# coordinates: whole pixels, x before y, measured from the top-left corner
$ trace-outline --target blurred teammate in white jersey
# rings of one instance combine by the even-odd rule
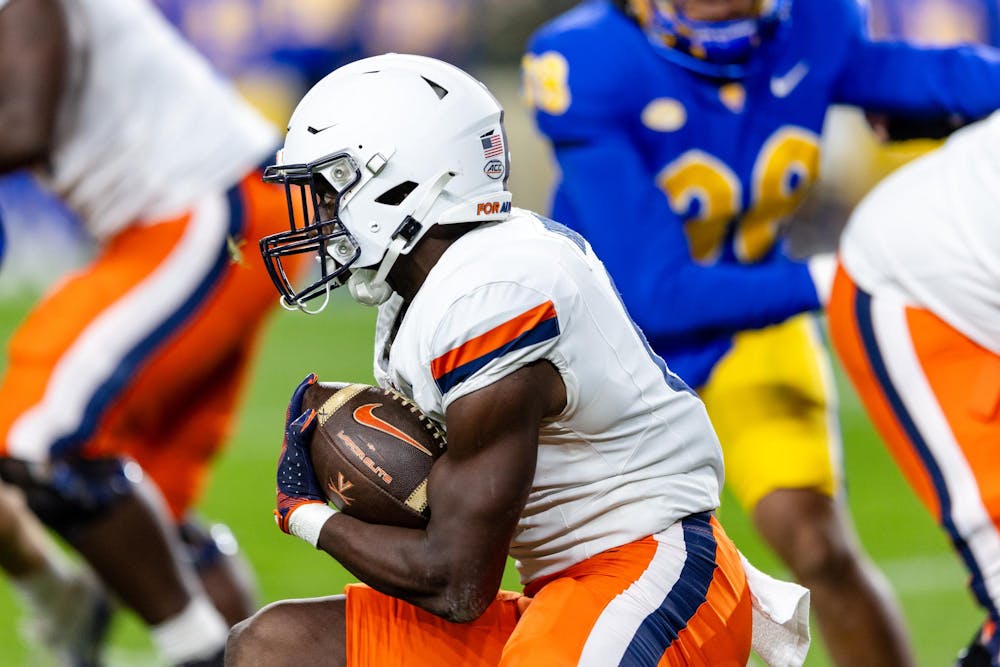
[[[855,211],[841,239],[839,268],[828,312],[834,345],[869,414],[911,486],[946,533],[970,575],[971,592],[987,613],[987,620],[959,664],[974,667],[1000,664],[1000,636],[995,630],[1000,613],[1000,287],[1000,113],[955,133],[941,148],[897,170],[874,189]]]
[[[500,105],[480,83],[457,68],[433,59],[392,54],[359,61],[333,72],[310,91],[295,110],[279,161],[264,177],[286,184],[294,216],[291,230],[265,239],[262,251],[284,299],[302,305],[345,283],[357,301],[380,307],[376,333],[375,375],[380,385],[400,392],[447,430],[448,448],[431,470],[427,488],[431,519],[423,531],[372,524],[338,513],[325,503],[306,446],[315,411],[302,412],[301,397],[316,377],[308,377],[293,394],[277,477],[279,526],[333,556],[367,585],[349,585],[346,596],[273,604],[233,631],[226,664],[430,665],[745,665],[751,647],[752,596],[766,598],[774,585],[749,582],[739,554],[714,516],[723,475],[721,451],[701,400],[651,352],[626,312],[605,270],[583,238],[553,221],[513,207],[505,184],[510,164]],[[787,583],[787,641],[772,641],[774,664],[799,664],[805,651],[806,590]],[[325,269],[320,280],[299,286],[285,279],[284,259],[315,251]],[[508,553],[516,558],[526,594],[498,591]]]
[[[97,257],[81,270],[65,277],[34,308],[9,341],[6,373],[0,383],[0,477],[22,489],[30,509],[78,550],[117,598],[146,622],[164,659],[173,665],[218,663],[229,625],[248,613],[249,599],[209,600],[181,543],[192,541],[206,571],[225,569],[226,559],[189,521],[190,509],[199,496],[211,460],[225,438],[261,323],[274,301],[264,267],[254,258],[244,262],[241,248],[278,229],[286,206],[280,189],[262,183],[255,167],[271,154],[278,138],[272,128],[220,79],[145,0],[0,0],[0,171],[28,167],[77,214],[98,245]],[[7,502],[10,552],[2,562],[13,576],[16,557],[47,549],[40,539],[31,538],[30,519]],[[18,587],[44,604],[46,585]],[[58,586],[58,574],[42,560],[41,579]],[[239,591],[239,581],[227,580],[228,591]]]

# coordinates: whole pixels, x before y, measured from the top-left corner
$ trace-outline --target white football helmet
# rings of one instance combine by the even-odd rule
[[[484,85],[460,69],[432,58],[410,55],[388,54],[364,59],[339,68],[317,83],[300,101],[290,120],[284,146],[277,154],[277,164],[266,168],[264,181],[285,184],[291,230],[266,237],[259,242],[265,264],[286,305],[303,308],[303,304],[347,282],[354,298],[374,306],[392,295],[385,279],[399,255],[407,254],[433,224],[502,220],[509,216],[511,197],[505,186],[510,164],[501,106]],[[294,287],[282,263],[282,257],[317,252],[320,269],[319,278]]]

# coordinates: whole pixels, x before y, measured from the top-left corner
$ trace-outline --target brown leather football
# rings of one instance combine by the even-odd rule
[[[427,500],[427,478],[433,464],[446,449],[444,434],[416,405],[396,392],[364,384],[318,383],[309,388],[304,395],[303,408],[317,410],[317,424],[310,443],[311,457],[317,477],[331,503],[344,513],[367,522],[415,528],[425,527],[431,513]]]

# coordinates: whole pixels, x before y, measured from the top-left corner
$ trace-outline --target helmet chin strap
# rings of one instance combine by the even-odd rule
[[[389,299],[393,291],[386,281],[375,283],[376,271],[372,269],[358,269],[353,271],[347,282],[347,287],[353,299],[363,305],[372,306],[380,305]]]
[[[385,280],[398,258],[422,227],[424,219],[448,182],[456,175],[452,172],[446,170],[439,175],[425,193],[420,203],[411,215],[407,216],[395,233],[376,271],[371,269],[360,269],[353,271],[348,281],[348,288],[353,298],[364,305],[380,305],[390,298],[393,291]]]

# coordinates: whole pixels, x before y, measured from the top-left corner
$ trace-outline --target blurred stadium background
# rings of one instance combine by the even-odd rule
[[[326,72],[351,59],[388,51],[411,52],[437,56],[474,71],[504,103],[512,154],[511,188],[517,205],[544,211],[554,174],[549,156],[519,100],[517,67],[525,39],[538,24],[575,3],[569,0],[225,0],[155,0],[170,20],[271,119],[281,126],[303,91]],[[230,525],[256,571],[261,604],[283,598],[336,594],[350,578],[334,561],[277,532],[272,520],[274,472],[284,408],[291,388],[310,370],[324,379],[371,382],[371,335],[374,313],[340,296],[319,318],[281,312],[271,320],[238,423],[201,506],[204,516]],[[841,407],[850,503],[862,542],[888,577],[902,600],[922,667],[949,665],[982,619],[965,590],[964,573],[936,527],[906,487],[848,387],[841,382]],[[4,342],[35,299],[57,275],[79,263],[90,250],[70,215],[37,187],[26,173],[0,178],[0,206],[7,224],[8,256],[0,274],[0,341]],[[878,178],[934,144],[922,141],[889,147],[878,146],[859,113],[836,108],[829,117],[820,185],[793,222],[794,243],[804,252],[831,244],[849,209]],[[1000,3],[996,0],[872,0],[871,27],[879,35],[903,35],[929,44],[968,41],[1000,43]],[[17,629],[21,613],[6,582],[0,577],[0,667],[48,664],[25,644]],[[122,611],[112,627],[108,665],[159,665],[141,624]],[[744,552],[761,567],[779,576],[784,574],[773,555],[757,540],[740,508],[726,496],[720,516]],[[815,639],[809,667],[828,665]],[[504,585],[516,588],[516,577],[510,568]]]

